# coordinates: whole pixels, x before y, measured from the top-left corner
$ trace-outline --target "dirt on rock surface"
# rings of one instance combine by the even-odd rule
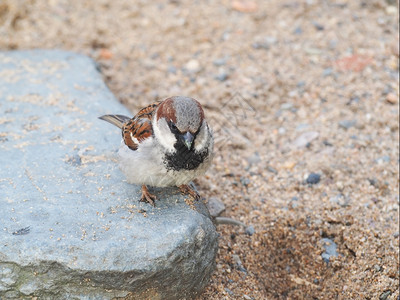
[[[226,206],[224,215],[253,226],[255,234],[249,235],[241,228],[223,224],[218,227],[221,237],[216,272],[200,299],[399,299],[399,54],[398,1],[329,1],[308,0],[270,1],[234,0],[212,1],[151,1],[3,0],[0,4],[0,50],[44,48],[71,50],[91,56],[97,61],[107,83],[117,98],[135,112],[152,101],[175,95],[186,95],[198,99],[203,105],[216,137],[216,155],[212,169],[196,182],[203,197],[220,199]]]

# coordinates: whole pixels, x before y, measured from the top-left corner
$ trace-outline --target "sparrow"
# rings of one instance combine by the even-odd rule
[[[119,167],[126,177],[128,183],[140,185],[142,193],[140,201],[147,202],[155,207],[156,196],[150,193],[147,186],[160,187],[178,186],[182,193],[188,194],[198,200],[199,196],[188,184],[195,178],[204,174],[212,162],[214,141],[212,131],[205,119],[204,111],[200,103],[192,98],[181,96],[175,96],[151,104],[143,108],[132,118],[121,115],[104,115],[98,118],[104,120],[122,129],[122,141],[118,153]]]

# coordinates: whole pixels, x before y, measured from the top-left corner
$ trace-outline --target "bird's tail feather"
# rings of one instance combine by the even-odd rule
[[[123,124],[127,122],[127,121],[132,119],[126,116],[120,115],[104,115],[98,118],[105,121],[106,121],[120,128],[122,128]]]

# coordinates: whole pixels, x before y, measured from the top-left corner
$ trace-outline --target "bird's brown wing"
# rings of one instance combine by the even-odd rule
[[[139,143],[152,136],[153,132],[151,121],[153,115],[158,105],[162,102],[155,102],[142,109],[131,119],[122,126],[122,134],[125,144],[132,150],[137,150]]]

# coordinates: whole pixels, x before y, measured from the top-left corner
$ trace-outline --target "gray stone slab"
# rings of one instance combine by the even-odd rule
[[[140,194],[139,188],[126,182],[115,162],[117,149],[120,143],[120,130],[96,118],[107,113],[131,114],[113,96],[102,80],[93,61],[84,56],[62,51],[36,50],[32,51],[0,52],[0,299],[34,296],[44,299],[108,299],[125,296],[130,292],[140,298],[163,299],[189,298],[203,290],[214,268],[217,245],[217,234],[203,203],[196,203],[196,209],[189,208],[176,188],[159,189],[153,190],[157,197],[156,208],[138,201]]]

